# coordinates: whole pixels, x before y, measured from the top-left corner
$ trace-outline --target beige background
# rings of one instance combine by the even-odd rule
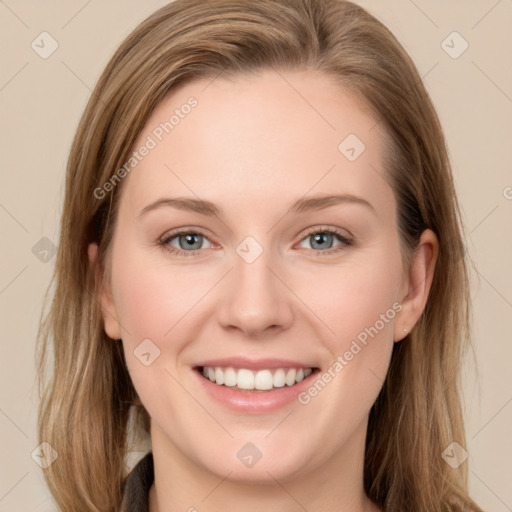
[[[48,1],[0,0],[0,65],[1,151],[0,223],[2,236],[2,261],[0,277],[0,306],[2,325],[0,384],[0,511],[54,511],[40,468],[30,457],[37,444],[35,429],[37,397],[34,364],[35,335],[43,296],[51,275],[54,257],[45,263],[36,257],[31,249],[44,236],[57,245],[66,158],[78,120],[99,74],[122,39],[147,15],[167,2],[163,0],[136,1],[132,0],[54,0]],[[512,445],[510,438],[512,420],[511,337],[506,320],[512,316],[512,273],[510,267],[512,248],[512,175],[510,162],[512,105],[512,2],[508,0],[434,0],[393,0],[382,2],[359,0],[394,32],[416,63],[437,108],[446,133],[459,192],[470,237],[466,247],[476,263],[473,282],[475,340],[480,377],[477,381],[472,364],[466,364],[465,391],[471,495],[488,512],[512,511]],[[42,31],[50,33],[60,46],[48,59],[42,59],[30,46]],[[441,43],[455,30],[470,44],[467,50],[456,60],[447,54]],[[445,43],[459,51],[461,41],[451,38]]]

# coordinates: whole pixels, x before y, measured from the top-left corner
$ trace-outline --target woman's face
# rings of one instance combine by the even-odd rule
[[[157,107],[135,145],[138,160],[124,182],[111,254],[111,286],[102,293],[105,328],[111,338],[121,338],[132,382],[152,419],[153,450],[172,454],[194,467],[242,481],[285,480],[323,468],[362,460],[369,411],[383,385],[394,341],[404,337],[403,328],[412,326],[400,308],[410,282],[403,271],[396,220],[396,203],[383,166],[383,139],[376,122],[355,98],[319,72],[269,72],[227,80],[222,77],[192,82],[177,89]],[[294,385],[294,369],[315,369],[305,380]],[[213,383],[200,373],[203,366],[211,366],[220,383]],[[273,389],[248,390],[255,381],[258,387]]]

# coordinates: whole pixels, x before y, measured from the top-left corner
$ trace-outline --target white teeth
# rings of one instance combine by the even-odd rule
[[[224,374],[221,370],[220,368],[216,368],[215,371],[215,379],[216,383],[220,384],[224,384]]]
[[[292,386],[296,381],[296,370],[294,369],[289,369],[286,375],[285,381],[288,386]]]
[[[249,370],[245,369],[239,369],[237,376],[237,386],[242,389],[246,389],[250,390],[255,388],[255,377],[253,373]]]
[[[273,385],[273,377],[270,370],[262,370],[257,372],[254,381],[254,388],[260,390],[267,390],[272,389]]]
[[[231,367],[226,368],[214,367],[204,367],[202,371],[203,375],[211,381],[219,385],[225,385],[231,387],[237,386],[238,388],[248,390],[270,390],[273,388],[280,388],[286,385],[291,386],[302,381],[312,373],[312,368],[305,369],[301,368],[297,369],[292,368],[288,369],[279,368],[274,371],[267,369],[257,371],[253,371],[248,369],[240,369],[236,370]]]
[[[225,385],[228,386],[233,387],[231,386],[236,386],[237,382],[237,375],[236,371],[232,368],[228,368],[224,373],[224,375]]]
[[[274,374],[273,379],[273,383],[274,387],[282,387],[286,384],[285,377],[285,373],[283,369],[278,369]]]

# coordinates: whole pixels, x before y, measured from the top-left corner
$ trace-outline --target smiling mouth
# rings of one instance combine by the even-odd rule
[[[227,386],[237,391],[253,393],[263,393],[293,386],[314,375],[320,371],[318,367],[306,368],[278,368],[257,370],[257,371],[244,368],[222,367],[213,367],[199,366],[194,368],[202,377],[219,386]]]

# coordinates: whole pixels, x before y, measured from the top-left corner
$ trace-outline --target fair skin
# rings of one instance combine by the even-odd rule
[[[318,72],[268,72],[233,79],[197,80],[177,89],[156,108],[134,147],[139,147],[153,130],[193,95],[199,105],[145,157],[124,181],[112,247],[111,283],[104,283],[101,299],[106,334],[122,341],[132,382],[151,418],[151,437],[156,479],[150,493],[150,512],[200,511],[337,512],[373,512],[381,509],[366,496],[363,487],[364,446],[369,412],[385,380],[394,342],[400,342],[417,321],[426,305],[438,248],[434,232],[424,231],[410,269],[403,269],[396,220],[396,202],[382,163],[383,139],[371,115],[356,98]],[[206,393],[193,368],[201,360],[234,356],[283,358],[303,361],[325,372],[361,332],[372,325],[396,303],[402,307],[326,387],[305,405],[295,400],[276,411],[254,415],[229,409]],[[158,199],[177,197],[208,200],[222,211],[214,216],[164,205],[140,215],[141,210]],[[298,199],[350,193],[370,203],[342,202],[312,211],[284,213]],[[170,252],[158,242],[180,227],[199,234],[199,247],[188,256]],[[367,148],[355,161],[349,161],[337,148],[346,135],[355,133]],[[264,249],[256,260],[248,264],[235,249],[249,235]],[[160,348],[160,356],[146,367],[133,352],[147,338]],[[263,454],[251,468],[241,463],[236,454],[249,441]],[[187,247],[181,236],[167,241],[173,249]],[[354,243],[346,245],[328,231],[334,228]],[[311,234],[327,232],[320,247]],[[95,262],[97,246],[91,243],[88,256]]]

